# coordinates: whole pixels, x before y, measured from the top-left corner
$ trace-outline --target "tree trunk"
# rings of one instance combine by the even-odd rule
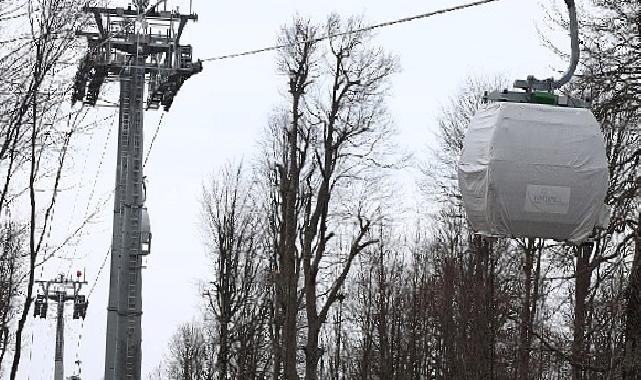
[[[272,351],[272,379],[277,380],[281,378],[282,364],[282,346],[281,342],[282,322],[282,316],[280,308],[279,309],[278,291],[276,290],[273,295],[273,303],[271,309],[271,319],[272,343],[271,347]],[[274,289],[279,289],[276,285]]]
[[[4,260],[4,263],[0,262],[0,276],[4,276],[0,280],[2,287],[0,290],[0,317],[0,373],[2,373],[5,356],[8,349],[10,335],[9,324],[13,311],[12,298],[16,295],[17,285],[16,283],[17,279],[17,260],[19,260],[19,253],[16,248],[19,243],[13,240],[17,238],[17,234],[14,235],[11,221],[5,225],[4,231],[4,251],[0,260]]]
[[[286,246],[282,256],[282,264],[284,280],[282,303],[284,319],[282,332],[283,334],[283,353],[282,357],[284,368],[285,380],[298,380],[297,367],[297,329],[298,307],[298,273],[295,242],[296,236],[296,216],[295,212],[296,192],[288,198],[288,209],[285,216],[289,219],[285,222],[288,237],[284,239]]]
[[[534,276],[532,280],[533,285],[531,301],[531,308],[529,325],[530,331],[528,337],[528,347],[530,347],[534,333],[534,325],[538,309],[538,301],[540,297],[541,263],[544,244],[543,240],[539,239],[535,245],[536,253],[536,266],[534,270]],[[541,354],[539,351],[538,366],[535,373],[540,377],[542,373],[542,366],[543,360],[541,360]]]
[[[306,357],[305,364],[305,380],[318,380],[318,365],[321,355],[321,351],[318,345],[318,340],[321,324],[318,319],[313,319],[308,321],[308,325],[307,342],[305,348],[305,353]]]
[[[637,379],[641,373],[641,213],[639,213],[635,241],[635,252],[632,271],[629,278],[626,312],[626,327],[625,334],[626,338],[623,365],[623,380],[630,380]]]
[[[388,337],[389,327],[389,298],[387,290],[387,286],[388,276],[385,271],[384,250],[382,245],[379,250],[378,267],[378,285],[379,294],[377,315],[374,317],[375,323],[378,327],[378,335],[380,350],[378,368],[379,377],[382,379],[391,379],[393,371],[390,352],[391,351],[390,344]]]
[[[288,260],[288,265],[291,269],[285,272],[286,278],[284,309],[283,340],[283,361],[285,376],[285,380],[298,380],[297,367],[297,318],[298,314],[297,285],[297,279],[294,274],[295,258],[291,258],[294,260]]]
[[[281,188],[283,224],[280,243],[283,247],[280,256],[283,278],[282,301],[284,319],[283,330],[283,353],[282,358],[286,380],[298,380],[297,367],[297,330],[298,308],[298,289],[299,267],[297,255],[298,251],[296,244],[298,233],[298,226],[297,203],[299,195],[300,165],[298,159],[298,149],[300,114],[299,106],[303,91],[292,87],[292,122],[288,132],[286,141],[289,153],[287,172],[281,175]]]
[[[29,188],[30,204],[29,269],[26,298],[15,335],[15,347],[12,365],[10,373],[10,380],[15,380],[16,378],[21,357],[22,343],[22,335],[28,314],[32,301],[35,276],[36,257],[37,253],[36,244],[36,206],[35,185],[37,168],[36,155],[37,121],[36,117],[37,111],[37,92],[32,93],[32,119],[33,117],[30,146],[30,167]],[[40,45],[36,43],[36,61],[40,63]],[[39,76],[39,66],[37,63],[34,74],[34,83]]]
[[[583,371],[581,367],[585,360],[585,329],[587,309],[587,304],[586,299],[588,294],[590,283],[590,258],[592,253],[593,243],[583,243],[577,250],[577,261],[575,273],[575,294],[574,329],[572,347],[572,380],[583,380]]]
[[[483,363],[481,363],[482,374],[483,378],[494,379],[495,366],[495,346],[496,336],[494,324],[495,313],[494,306],[494,265],[492,255],[492,248],[491,244],[488,240],[479,238],[475,243],[477,247],[477,253],[481,258],[482,264],[479,270],[482,270],[482,279],[484,286],[483,294],[485,299],[483,312],[479,316],[479,324],[482,332],[481,335],[482,339],[481,344]]]
[[[231,255],[231,249],[227,249],[226,244],[220,243],[219,274],[221,283],[218,292],[218,297],[220,298],[221,306],[220,304],[221,314],[219,324],[219,332],[220,348],[218,358],[219,377],[226,380],[228,376],[229,344],[229,334],[228,325],[231,319],[231,303],[230,280],[229,276],[232,269],[230,264],[229,255]]]
[[[360,380],[369,380],[371,377],[371,363],[373,340],[373,331],[372,310],[374,302],[374,297],[372,291],[374,284],[372,279],[373,275],[371,270],[366,270],[368,280],[366,283],[366,289],[365,289],[367,296],[365,297],[363,327],[363,344],[362,357],[360,361]],[[368,267],[362,266],[360,267],[364,269]]]
[[[523,266],[524,293],[521,302],[521,307],[519,339],[517,370],[517,380],[525,380],[529,378],[530,347],[531,321],[531,303],[532,275],[534,251],[534,239],[528,239],[525,251],[525,261]]]
[[[220,348],[218,361],[219,367],[219,375],[221,379],[227,379],[228,371],[228,365],[227,367],[229,353],[228,346],[228,327],[226,319],[223,317],[220,323]]]

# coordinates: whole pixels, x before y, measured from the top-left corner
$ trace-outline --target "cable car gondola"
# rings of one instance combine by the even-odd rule
[[[597,121],[589,109],[589,103],[565,96],[554,95],[554,91],[569,82],[579,61],[578,26],[574,1],[566,0],[570,14],[570,29],[572,41],[572,55],[570,67],[560,80],[540,80],[530,77],[525,81],[516,81],[514,86],[522,91],[495,91],[484,96],[486,102],[470,121],[458,169],[458,178],[464,204],[471,230],[485,236],[542,238],[579,243],[588,239],[607,213],[604,204],[608,183],[608,166],[603,136]]]

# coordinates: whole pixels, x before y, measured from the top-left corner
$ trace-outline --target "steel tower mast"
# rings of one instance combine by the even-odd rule
[[[148,215],[145,206],[145,189],[143,181],[143,109],[157,109],[161,106],[167,111],[185,80],[202,70],[202,61],[192,62],[192,49],[190,45],[181,45],[179,41],[186,23],[197,18],[195,14],[181,14],[176,11],[156,10],[156,6],[148,8],[139,2],[137,9],[125,8],[83,7],[83,11],[94,16],[96,30],[77,32],[88,39],[88,51],[81,63],[76,75],[72,101],[91,106],[97,105],[102,84],[109,81],[120,82],[117,161],[111,258],[106,341],[105,380],[140,380],[141,374],[142,257],[150,253],[151,237]],[[148,89],[146,103],[144,99],[146,81]]]

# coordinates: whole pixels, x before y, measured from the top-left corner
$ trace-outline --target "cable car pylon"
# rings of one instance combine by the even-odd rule
[[[53,301],[57,304],[56,317],[56,335],[54,364],[54,380],[64,380],[64,306],[67,301],[73,301],[73,319],[86,318],[87,300],[85,296],[80,294],[83,285],[88,283],[81,279],[82,273],[77,271],[77,279],[65,278],[63,274],[54,279],[49,281],[38,280],[35,282],[40,284],[42,292],[37,294],[34,306],[34,318],[38,317],[42,319],[47,318],[48,302]]]
[[[162,10],[158,9],[159,2],[148,8],[148,1],[137,1],[136,9],[119,7],[113,8],[84,6],[83,11],[93,16],[95,23],[94,31],[81,31],[76,34],[87,37],[88,50],[76,73],[72,102],[80,102],[89,106],[99,105],[99,95],[104,82],[120,82],[118,144],[109,291],[104,380],[140,380],[141,374],[142,257],[150,253],[151,239],[149,219],[145,205],[146,191],[143,174],[143,110],[163,108],[167,112],[183,83],[189,78],[203,69],[201,61],[192,62],[192,46],[179,43],[187,21],[197,21],[197,14],[184,14],[166,9],[166,0]],[[146,82],[148,81],[146,103],[144,99]]]

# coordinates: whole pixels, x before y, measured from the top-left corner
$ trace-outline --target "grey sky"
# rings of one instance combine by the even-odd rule
[[[143,275],[143,378],[160,360],[177,325],[199,316],[198,282],[207,279],[207,262],[198,223],[200,193],[203,182],[213,172],[230,160],[251,161],[272,109],[281,102],[284,79],[275,73],[274,52],[229,60],[205,63],[204,71],[186,82],[163,121],[146,170],[149,210],[153,235],[152,254]],[[389,107],[403,148],[424,157],[433,138],[436,112],[469,76],[502,74],[511,79],[524,78],[531,73],[543,79],[565,69],[565,64],[541,44],[537,28],[545,29],[543,6],[551,6],[556,0],[503,0],[497,3],[377,30],[375,42],[400,57],[402,71],[394,77]],[[344,16],[363,15],[368,25],[467,2],[463,0],[402,1],[364,0],[287,1],[281,0],[225,1],[193,0],[193,7],[200,17],[199,22],[188,25],[182,41],[193,44],[195,57],[205,58],[272,45],[276,42],[279,27],[297,13],[321,21],[332,11]],[[76,140],[71,174],[65,181],[76,188],[63,192],[58,208],[55,236],[62,237],[82,219],[109,129],[111,133],[91,208],[113,188],[117,124],[97,128],[92,136],[84,136]],[[92,296],[83,329],[78,321],[68,321],[66,349],[67,374],[71,374],[76,354],[83,361],[83,379],[100,379],[103,373],[108,275],[108,262]],[[77,257],[72,268],[86,269],[90,288],[110,244],[113,202],[110,198],[105,208],[75,246],[66,250],[65,255]],[[41,379],[50,378],[53,371],[54,322],[30,319],[26,340],[34,345],[26,350],[20,378]],[[145,146],[149,145],[161,113],[157,111],[145,114]],[[50,264],[44,273],[47,278],[69,267],[68,261],[59,260]],[[171,7],[178,5],[183,13],[189,9],[189,0],[169,2]],[[115,109],[92,111],[90,118],[99,119]],[[569,43],[561,32],[553,37],[564,49]],[[77,342],[80,331],[83,336],[79,352]],[[112,5],[127,5],[123,0],[115,0]],[[411,188],[405,196],[413,197]]]

